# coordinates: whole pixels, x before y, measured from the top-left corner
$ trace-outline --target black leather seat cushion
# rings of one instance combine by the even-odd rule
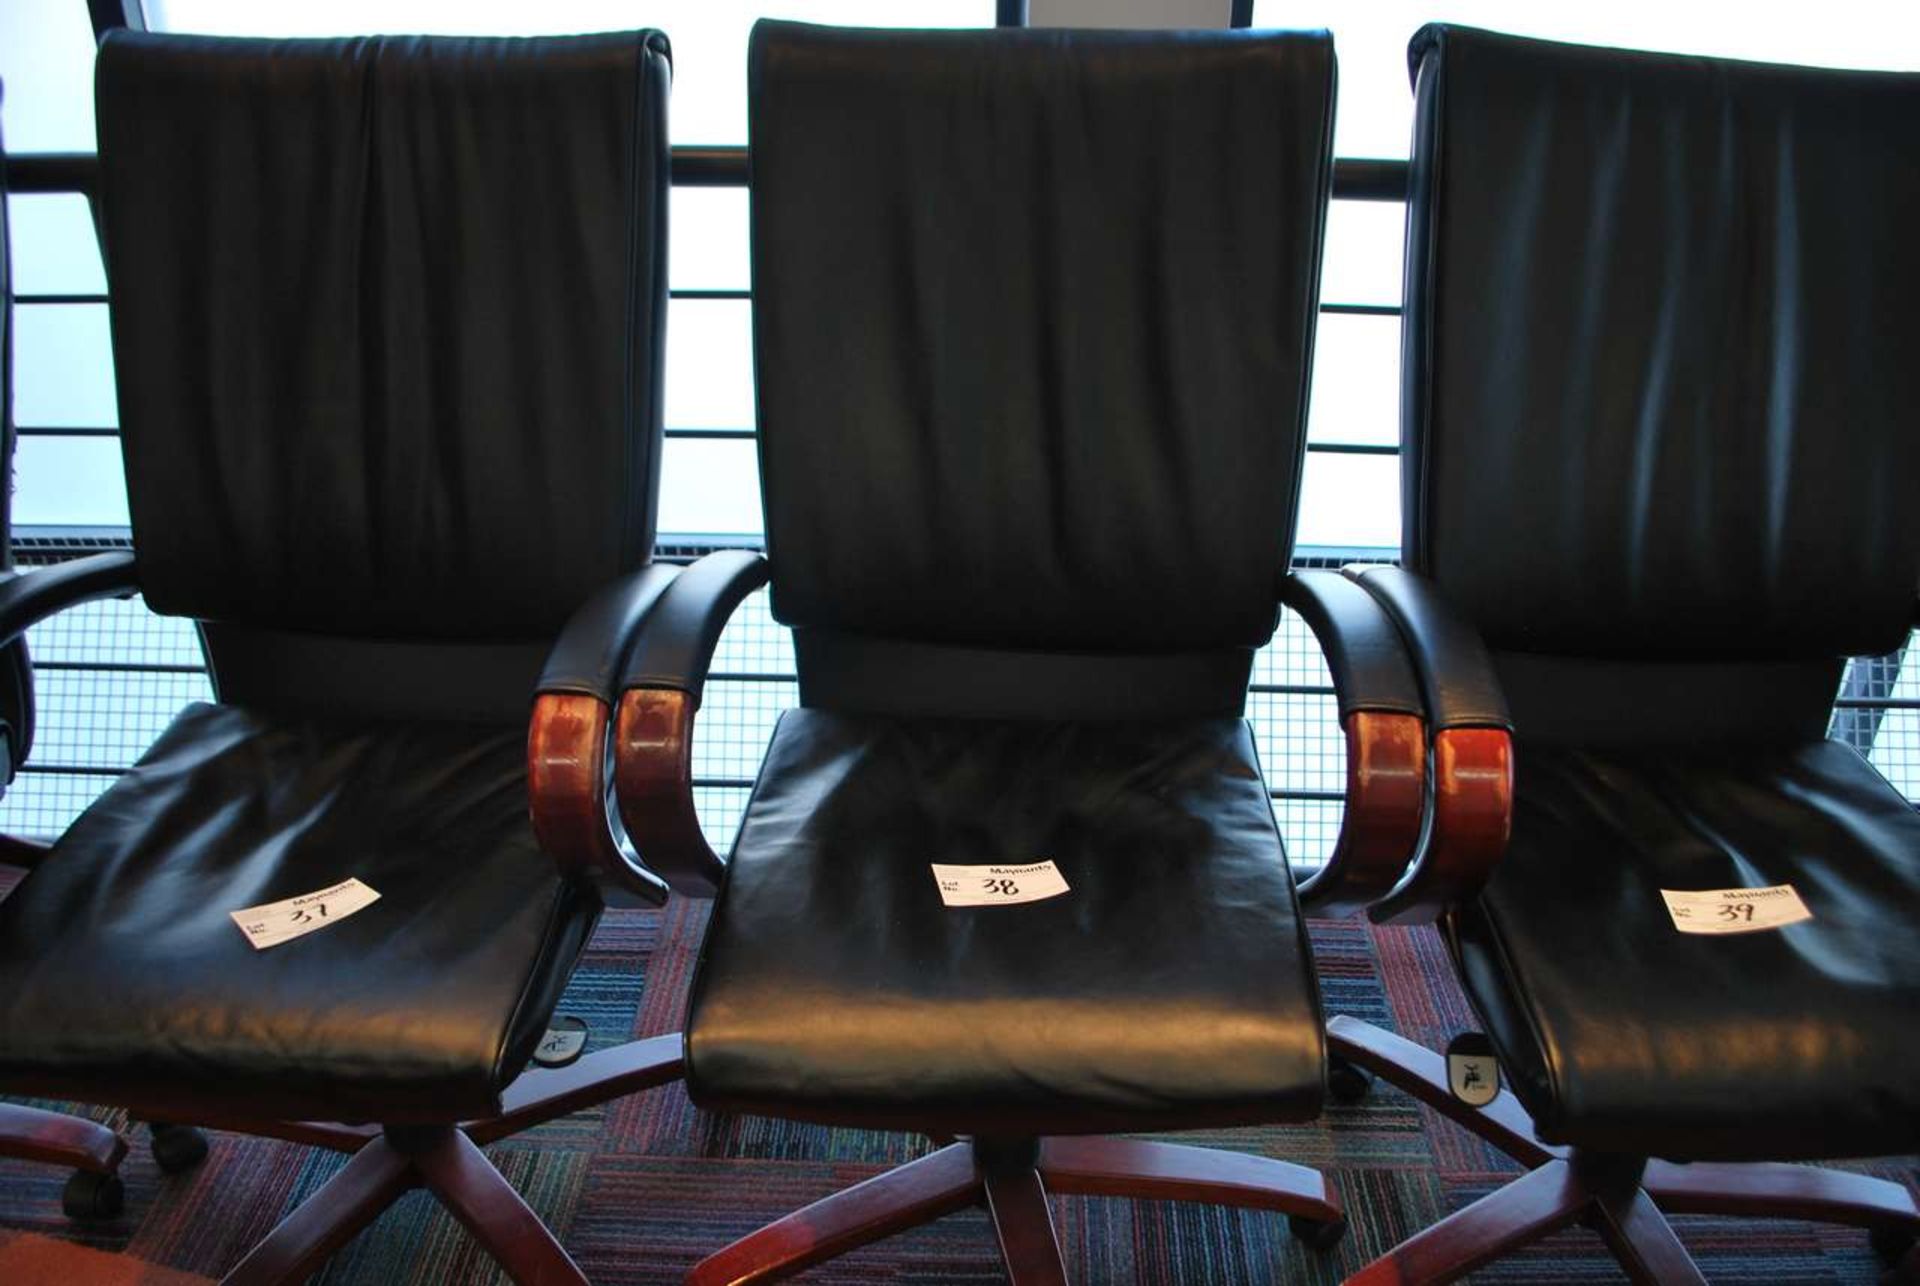
[[[886,719],[800,708],[782,719],[748,808],[692,992],[687,1028],[689,1089],[700,1105],[836,1123],[968,1133],[1068,1133],[1310,1118],[1320,1107],[1324,1054],[1316,991],[1290,876],[1246,723],[1232,717],[1146,725]],[[928,865],[1042,861],[1054,860],[1072,891],[1048,901],[980,908],[945,908]]]
[[[500,1090],[524,1065],[595,919],[595,905],[564,883],[537,847],[526,819],[523,730],[465,726],[276,724],[240,708],[197,704],[186,708],[136,766],[101,797],[0,907],[0,1084],[14,1090],[125,1101],[138,1093],[170,1106],[197,1103],[228,1117],[444,1122],[497,1111]],[[380,893],[380,901],[327,928],[261,951],[251,947],[227,913],[326,887],[354,875]]]
[[[1782,747],[1604,754],[1525,743],[1518,750],[1513,842],[1494,882],[1457,924],[1463,975],[1519,1093],[1547,1140],[1691,1160],[1899,1154],[1920,1148],[1920,856],[1920,815],[1854,751],[1836,741]],[[1793,885],[1814,918],[1782,928],[1727,936],[1688,936],[1675,931],[1658,891]]]

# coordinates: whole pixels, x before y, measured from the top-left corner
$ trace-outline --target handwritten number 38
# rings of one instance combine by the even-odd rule
[[[1020,893],[1016,882],[1010,878],[1004,878],[994,879],[990,878],[982,880],[984,891],[991,893],[996,893],[1003,896],[1016,896]]]

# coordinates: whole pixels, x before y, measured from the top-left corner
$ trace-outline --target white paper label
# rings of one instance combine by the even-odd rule
[[[337,922],[377,901],[381,895],[356,878],[350,878],[333,886],[273,903],[230,912],[231,917],[253,947],[263,949],[297,938]]]
[[[1682,933],[1702,935],[1734,934],[1777,928],[1813,918],[1812,914],[1790,884],[1773,887],[1695,891],[1660,890],[1675,927]]]
[[[1024,903],[1056,897],[1071,890],[1051,859],[1030,864],[954,865],[932,864],[931,868],[944,904],[949,907],[968,907]]]

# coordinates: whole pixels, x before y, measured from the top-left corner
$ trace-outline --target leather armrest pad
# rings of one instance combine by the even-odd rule
[[[1436,732],[1459,728],[1495,728],[1511,731],[1510,715],[1485,645],[1474,628],[1450,606],[1431,582],[1397,567],[1374,566],[1348,569],[1347,575],[1366,589],[1387,611],[1403,635],[1425,696],[1429,726]]]
[[[664,688],[684,691],[698,701],[716,643],[730,615],[744,598],[768,579],[767,561],[759,554],[745,551],[719,551],[697,561],[679,574],[649,615],[625,664],[620,687],[627,690],[638,688]]]
[[[139,587],[135,562],[132,552],[112,551],[29,570],[0,581],[0,646],[13,641],[31,626],[70,607],[96,599],[134,592]]]
[[[609,584],[578,608],[564,627],[548,655],[536,688],[537,693],[568,693],[595,697],[612,705],[623,664],[639,630],[679,572],[678,568],[655,564]]]
[[[1354,582],[1334,572],[1303,572],[1290,575],[1282,584],[1281,601],[1304,619],[1319,643],[1332,677],[1341,717],[1360,712],[1424,715],[1424,704],[1401,631],[1377,600]]]

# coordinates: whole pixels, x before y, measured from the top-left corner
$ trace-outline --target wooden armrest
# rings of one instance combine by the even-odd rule
[[[1510,833],[1513,799],[1513,766],[1510,734],[1502,728],[1451,728],[1435,733],[1433,740],[1433,816],[1427,844],[1403,879],[1369,909],[1370,918],[1378,923],[1407,924],[1433,922],[1455,904],[1471,900],[1492,875],[1505,851]]]
[[[678,688],[634,687],[621,696],[615,728],[617,806],[628,835],[652,869],[659,871],[677,892],[697,896],[715,895],[726,866],[705,839],[693,799],[691,762],[693,717],[697,702],[693,694]]]
[[[1311,629],[1326,661],[1345,732],[1347,759],[1346,807],[1338,840],[1325,865],[1299,884],[1301,901],[1311,915],[1338,915],[1356,912],[1393,888],[1414,857],[1420,838],[1426,803],[1427,733],[1420,690],[1398,627],[1368,591],[1341,574],[1302,571],[1288,576],[1279,596]]]
[[[1301,883],[1299,890],[1303,905],[1314,915],[1342,915],[1357,912],[1392,890],[1405,872],[1418,845],[1425,810],[1427,751],[1424,722],[1413,715],[1358,711],[1344,719],[1347,760],[1346,807],[1336,844],[1325,865]]]
[[[528,740],[528,776],[530,819],[539,844],[567,874],[591,882],[610,906],[660,906],[670,893],[666,882],[622,851],[609,829],[606,798],[609,706],[598,697],[576,693],[542,693],[535,700]]]

